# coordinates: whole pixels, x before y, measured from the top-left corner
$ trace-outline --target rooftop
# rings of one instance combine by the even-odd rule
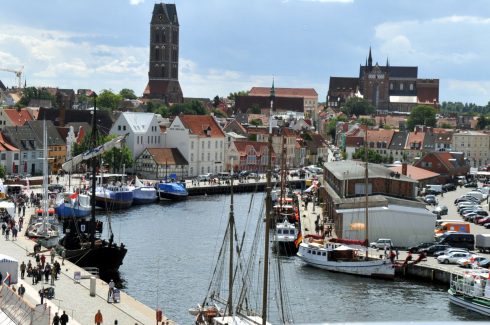
[[[350,180],[361,179],[365,178],[365,168],[366,164],[361,161],[347,160],[342,161],[330,162],[327,164],[325,164],[325,168],[333,174],[337,179],[342,180]],[[368,164],[368,174],[369,178],[384,178],[389,179],[393,178],[394,172],[390,169],[382,165],[378,164]],[[418,182],[404,175],[400,175],[399,179],[403,181],[415,183]]]

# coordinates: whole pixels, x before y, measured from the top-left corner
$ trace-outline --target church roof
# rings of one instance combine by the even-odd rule
[[[155,4],[154,6],[152,18],[151,22],[152,24],[157,23],[162,23],[166,24],[170,23],[174,25],[179,25],[178,21],[177,12],[175,4],[167,4],[162,3],[158,4]]]
[[[302,98],[307,97],[317,97],[318,95],[314,88],[275,88],[275,97],[298,97]],[[270,96],[270,87],[252,87],[249,93],[249,96]]]
[[[347,77],[330,77],[329,87],[329,91],[356,91],[356,90],[359,85],[359,78]]]
[[[411,78],[416,79],[418,75],[418,67],[414,66],[379,66],[382,72],[386,73],[387,71],[389,74],[390,79],[405,78]],[[360,76],[363,76],[365,72],[368,72],[369,67],[364,66],[360,66]]]

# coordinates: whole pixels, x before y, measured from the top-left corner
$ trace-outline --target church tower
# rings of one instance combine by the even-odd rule
[[[183,102],[183,96],[178,77],[179,53],[179,26],[177,12],[175,4],[167,4],[161,3],[154,5],[152,17],[150,24],[150,36],[149,71],[148,73],[149,81],[143,95],[144,99],[159,100],[169,103],[179,103]]]

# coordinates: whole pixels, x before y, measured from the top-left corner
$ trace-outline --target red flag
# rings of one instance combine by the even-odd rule
[[[298,234],[297,239],[295,241],[295,246],[298,247],[299,247],[300,243],[302,242],[303,238],[301,231],[301,229]]]
[[[73,193],[71,196],[70,194],[70,199],[76,199],[78,197],[78,193],[74,192],[76,193]]]

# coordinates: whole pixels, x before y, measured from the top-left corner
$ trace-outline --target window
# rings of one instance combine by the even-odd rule
[[[218,143],[219,142],[215,141],[215,149],[219,148],[218,147]]]
[[[204,140],[202,143],[202,149],[204,149]]]
[[[211,145],[211,141],[208,141],[207,145],[208,143],[208,149],[210,149]]]
[[[125,132],[126,130],[126,126],[124,124],[123,129]]]
[[[195,149],[194,148],[194,143],[195,142],[191,141],[191,150]]]
[[[207,161],[210,161],[210,154],[208,151],[207,156]]]
[[[201,153],[201,161],[204,161],[204,153]]]
[[[414,86],[411,82],[409,87],[410,89],[410,91],[412,91],[414,90]]]
[[[118,131],[121,131],[121,125],[118,125]]]
[[[191,153],[191,162],[195,161],[194,160],[194,155],[195,154]]]
[[[1,160],[6,160],[6,155],[7,154],[3,153],[1,155]]]
[[[390,90],[393,90],[394,87],[393,83],[390,83]]]
[[[19,155],[20,154],[16,153],[14,155],[14,160],[18,160],[19,159]]]

